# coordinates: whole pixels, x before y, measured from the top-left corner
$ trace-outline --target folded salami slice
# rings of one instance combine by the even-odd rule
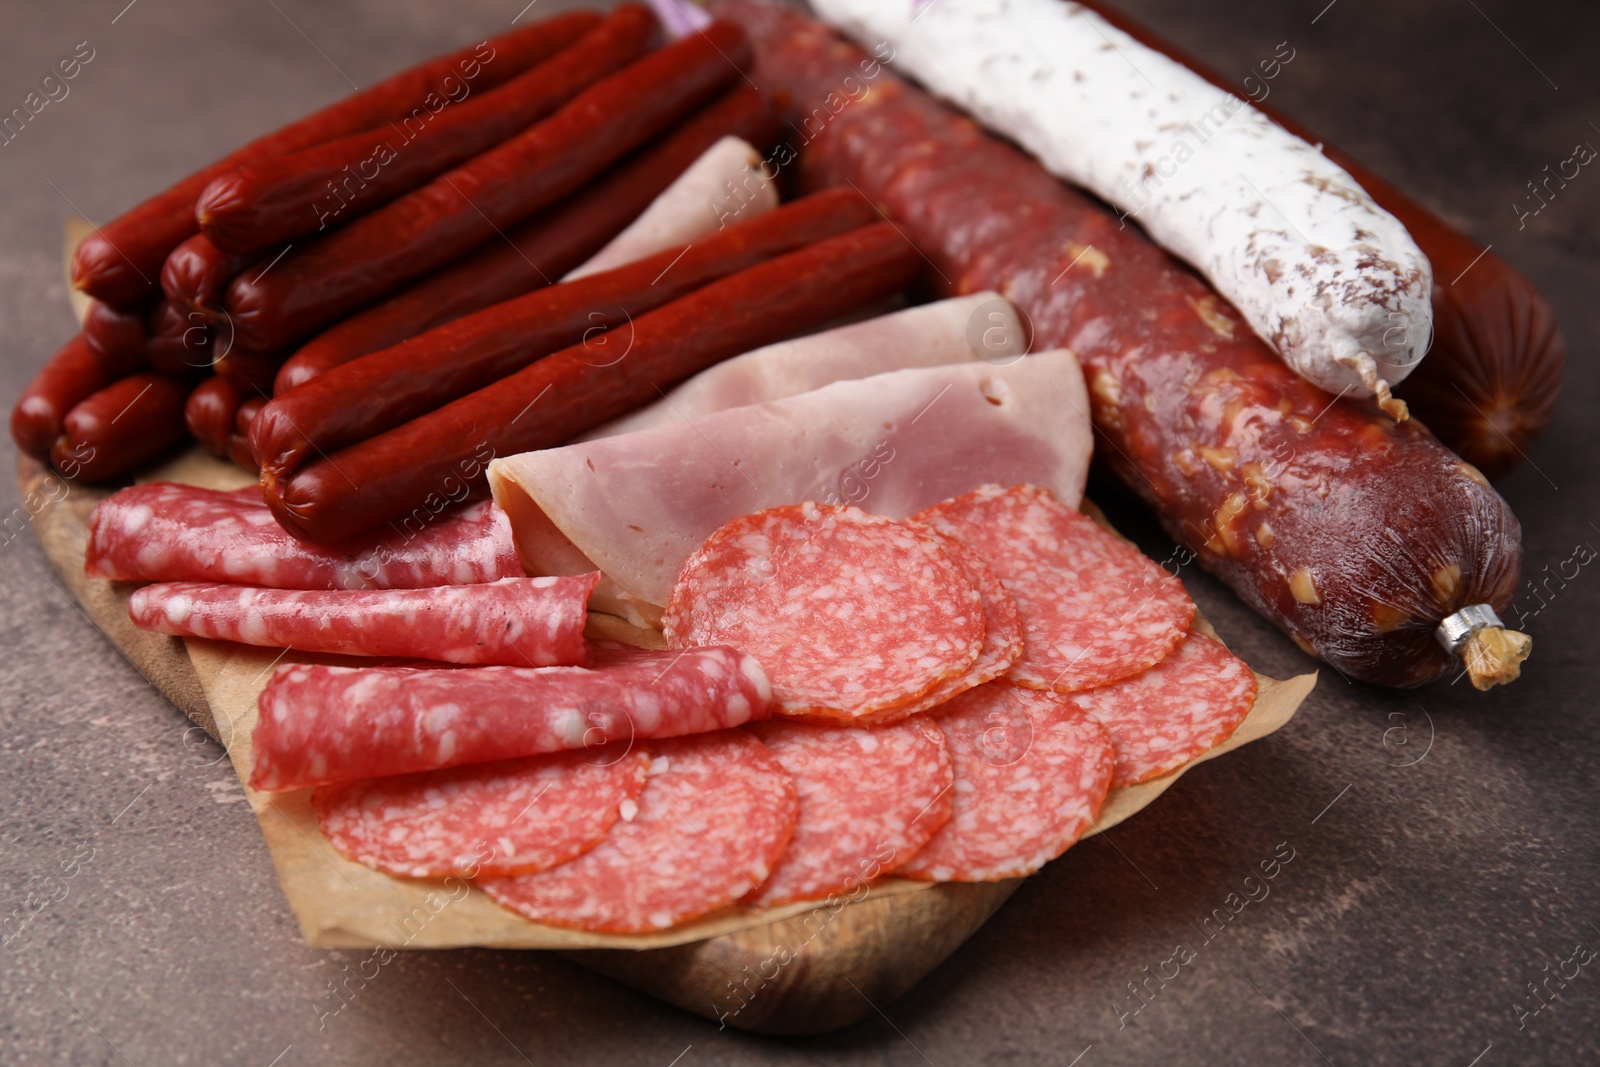
[[[989,563],[1014,598],[1024,633],[1024,651],[1005,676],[1013,685],[1069,692],[1108,684],[1154,666],[1185,637],[1195,609],[1181,582],[1135,549],[1038,487],[989,485],[924,510],[915,517],[966,543]]]
[[[1258,689],[1250,668],[1216,641],[1200,633],[1192,633],[1169,655],[1149,670],[1111,685],[1071,694],[1068,699],[1107,729],[1117,754],[1112,787],[1136,784],[1183,765],[1227,739],[1250,712]]]
[[[406,520],[390,535],[339,546],[315,546],[296,540],[276,523],[256,488],[225,492],[176,483],[149,483],[125,488],[98,504],[91,517],[85,570],[91,577],[140,581],[187,581],[238,583],[277,588],[318,589],[412,588],[485,583],[522,575],[506,516],[488,501]]]
[[[799,797],[799,817],[792,840],[765,883],[745,898],[743,903],[767,906],[851,893],[912,857],[951,816],[953,765],[942,731],[921,715],[881,727],[822,726],[770,719],[751,728],[794,779]]]
[[[915,856],[894,872],[906,877],[937,881],[990,881],[1030,874],[1066,850],[1092,825],[1110,785],[1115,757],[1106,731],[1062,696],[1022,689],[996,682],[962,693],[931,716],[946,735],[955,764],[952,817]]]
[[[963,675],[976,660],[985,640],[981,595],[934,539],[907,526],[853,508],[809,503],[768,509],[727,523],[713,533],[686,561],[662,619],[669,648],[725,643],[754,654],[768,671],[781,714],[850,722],[906,704],[945,679]]]
[[[400,877],[509,875],[541,871],[570,860],[598,844],[618,819],[631,813],[644,784],[650,756],[643,748],[614,745],[587,752],[571,752],[326,786],[316,790],[312,799],[318,824],[338,853],[351,860]]]
[[[730,731],[650,744],[654,760],[633,819],[616,822],[601,844],[570,862],[538,874],[479,881],[479,886],[499,904],[540,923],[607,932],[642,932],[665,929],[730,904],[764,881],[793,834],[798,807],[794,782],[759,741],[742,731]]]
[[[772,689],[758,662],[730,648],[705,647],[638,657],[596,670],[575,667],[353,668],[295,664],[280,667],[259,697],[259,717],[252,736],[253,788],[280,790],[588,748],[615,741],[669,737],[713,731],[767,717]]]
[[[918,529],[937,539],[946,552],[960,566],[970,582],[980,592],[986,627],[984,645],[977,659],[964,674],[946,679],[921,696],[879,714],[873,721],[885,721],[934,708],[960,693],[1001,677],[1021,655],[1024,645],[1020,620],[1015,603],[998,576],[978,554],[954,538],[940,533],[927,524],[911,523]]]
[[[587,599],[600,574],[574,577],[506,578],[494,583],[421,589],[306,591],[201,583],[154,583],[133,592],[129,611],[136,627],[167,634],[218,639],[255,645],[378,658],[398,657],[428,659],[461,664],[494,664],[531,667],[589,664],[584,634]]]

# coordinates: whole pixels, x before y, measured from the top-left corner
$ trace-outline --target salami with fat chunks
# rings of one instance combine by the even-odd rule
[[[592,752],[570,752],[326,786],[315,790],[312,800],[318,824],[335,849],[346,858],[391,875],[421,878],[510,875],[541,871],[571,860],[599,843],[619,817],[627,815],[643,787],[650,756],[642,749],[610,744]]]
[[[179,582],[149,584],[132,593],[129,613],[138,628],[167,634],[224,640],[253,645],[376,658],[417,658],[460,664],[494,664],[528,667],[589,665],[584,634],[588,597],[600,577],[595,573],[571,577],[508,578],[489,584],[389,590],[287,590],[224,584]]]
[[[1117,754],[1112,787],[1137,784],[1181,766],[1226,740],[1251,711],[1258,687],[1248,666],[1212,638],[1195,631],[1157,665],[1137,675],[1103,687],[1071,694],[1068,699],[1107,729]]]
[[[1069,692],[1108,684],[1154,666],[1182,640],[1192,620],[1195,608],[1181,582],[1137,550],[1036,486],[1003,487],[990,485],[924,510],[915,517],[962,541],[984,558],[1001,578],[1016,604],[1024,635],[1024,650],[1005,676],[1011,683],[1029,688]]]
[[[669,648],[726,643],[756,656],[770,673],[781,714],[844,722],[871,718],[919,697],[941,681],[964,674],[977,659],[985,638],[981,596],[935,540],[917,530],[856,508],[809,503],[769,509],[731,521],[715,531],[685,563],[662,619]]]
[[[666,929],[733,903],[765,880],[793,834],[798,810],[794,781],[761,742],[740,730],[650,743],[653,760],[633,818],[616,822],[603,842],[572,861],[538,874],[480,881],[478,885],[499,904],[536,922],[603,932],[643,932]]]
[[[771,703],[771,686],[756,660],[727,647],[710,647],[629,657],[627,661],[592,670],[579,667],[361,668],[293,664],[280,667],[259,697],[259,717],[252,735],[252,788],[274,791],[596,747],[602,744],[712,732],[766,717]]]
[[[1115,754],[1106,731],[1063,696],[992,683],[959,695],[931,716],[946,736],[954,761],[953,809],[950,820],[895,874],[930,881],[993,881],[1030,874],[1074,844],[1094,822],[1112,780]]]
[[[294,589],[375,589],[480,584],[523,575],[506,515],[488,500],[428,516],[428,521],[405,522],[394,532],[341,545],[315,546],[296,540],[277,523],[255,487],[229,492],[175,483],[148,483],[125,488],[98,504],[91,517],[85,570],[90,577],[120,580],[218,582]]]
[[[880,714],[874,721],[884,721],[935,708],[958,694],[1001,677],[1021,655],[1024,645],[1021,624],[1015,603],[998,576],[978,554],[954,538],[940,533],[925,524],[914,524],[920,529],[937,539],[946,552],[962,569],[981,597],[986,627],[984,645],[976,661],[964,674],[946,679],[921,696],[907,703]]]
[[[795,781],[799,799],[799,817],[792,840],[765,883],[742,900],[748,905],[774,906],[795,901],[822,899],[836,893],[851,893],[913,856],[950,817],[954,768],[942,731],[924,716],[913,716],[884,727],[828,726],[773,720],[750,727]]]

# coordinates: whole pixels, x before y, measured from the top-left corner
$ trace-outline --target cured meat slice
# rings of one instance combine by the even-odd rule
[[[760,152],[742,138],[726,135],[710,147],[649,204],[631,224],[588,260],[561,278],[564,282],[623,266],[665,250],[687,245],[715,231],[778,207],[776,183],[765,173]]]
[[[787,398],[838,382],[901,370],[982,361],[996,367],[1008,367],[1025,353],[1027,335],[1013,305],[996,291],[986,291],[929,303],[757,349],[704,370],[654,402],[578,438],[584,441],[692,420],[733,408]]]
[[[598,844],[618,818],[629,815],[645,782],[650,757],[642,746],[613,745],[590,752],[568,752],[320,787],[311,798],[319,826],[337,851],[350,860],[401,877],[512,875],[543,870],[566,862]]]
[[[598,609],[654,623],[685,561],[716,528],[742,515],[810,500],[833,505],[853,504],[898,519],[983,484],[1006,479],[1042,485],[1073,506],[1081,497],[1092,445],[1083,375],[1070,351],[1031,354],[1001,367],[978,361],[898,371],[829,385],[794,396],[632,433],[494,460],[489,477],[498,502],[507,510],[529,573],[580,573],[599,568],[605,576],[591,603]]]
[[[1005,676],[1015,685],[1066,693],[1108,684],[1154,666],[1182,640],[1193,618],[1194,606],[1181,582],[1144,555],[1039,487],[988,485],[925,510],[916,517],[977,551],[999,575],[1015,601],[1024,634],[1024,651]]]
[[[931,881],[992,881],[1030,874],[1066,850],[1092,825],[1111,783],[1114,763],[1113,747],[1105,730],[1061,695],[1027,690],[995,682],[961,694],[931,716],[946,735],[954,763],[953,809],[950,820],[895,874]]]
[[[960,693],[1001,677],[1020,656],[1024,646],[1021,624],[1014,601],[997,575],[979,555],[959,541],[920,522],[910,524],[938,539],[942,547],[962,569],[971,583],[980,592],[986,624],[984,646],[975,662],[964,674],[946,679],[921,696],[881,714],[878,719],[890,719],[934,708]]]
[[[985,640],[981,595],[934,539],[906,526],[855,508],[804,504],[770,509],[732,521],[714,532],[686,563],[662,620],[669,648],[726,643],[755,655],[769,673],[780,714],[850,722],[907,703],[943,680],[963,674],[976,660]]]
[[[553,925],[609,932],[642,932],[665,929],[730,904],[762,883],[787,845],[796,824],[798,806],[794,781],[759,741],[742,731],[730,731],[650,744],[654,760],[634,818],[616,823],[600,845],[566,864],[538,874],[479,881],[479,886],[496,902],[532,920]]]
[[[912,857],[951,816],[953,765],[942,731],[921,715],[881,727],[826,726],[771,720],[750,727],[794,779],[799,796],[799,817],[792,840],[765,883],[743,899],[746,904],[768,906],[853,892]]]
[[[167,634],[226,640],[255,645],[379,658],[421,658],[461,664],[494,664],[531,667],[589,664],[584,636],[587,598],[600,576],[597,572],[577,577],[506,578],[490,584],[417,589],[306,591],[189,582],[148,584],[132,593],[129,612],[136,627]]]
[[[281,790],[593,747],[612,742],[710,732],[766,717],[771,707],[771,686],[757,661],[730,648],[706,647],[629,657],[628,661],[593,670],[578,667],[356,668],[294,664],[279,667],[259,698],[259,717],[252,736],[252,787],[262,790]]]
[[[1155,667],[1111,685],[1071,694],[1068,699],[1107,729],[1117,753],[1112,786],[1119,787],[1145,781],[1185,764],[1228,738],[1252,709],[1258,687],[1248,666],[1211,638],[1195,631]]]
[[[90,577],[139,581],[184,581],[237,583],[278,588],[317,589],[415,588],[485,583],[522,575],[506,516],[488,500],[447,512],[428,512],[402,521],[392,534],[339,546],[316,546],[298,541],[277,524],[255,487],[228,492],[175,483],[149,483],[125,488],[98,504],[91,517],[85,568]]]

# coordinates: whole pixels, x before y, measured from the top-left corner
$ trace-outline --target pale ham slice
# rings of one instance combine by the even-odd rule
[[[789,397],[836,382],[904,369],[980,361],[1003,367],[1015,362],[1025,352],[1026,336],[1015,307],[997,292],[987,291],[926,304],[757,349],[703,371],[653,403],[578,438],[589,440],[695,419],[718,411]]]
[[[668,248],[679,246],[732,224],[748,220],[778,206],[777,186],[761,167],[762,155],[745,140],[729,136],[718,140],[654,200],[638,218],[587,261],[564,276],[563,282],[618,267]]]
[[[606,576],[591,598],[591,608],[654,626],[685,560],[711,533],[733,518],[792,503],[852,504],[897,519],[994,480],[1040,484],[1073,508],[1080,502],[1092,447],[1086,392],[1078,363],[1070,351],[1058,350],[1019,358],[1007,367],[978,362],[899,371],[836,383],[788,398],[707,415],[702,419],[495,460],[488,471],[496,501],[508,512],[521,559],[532,574],[583,573],[597,568]]]

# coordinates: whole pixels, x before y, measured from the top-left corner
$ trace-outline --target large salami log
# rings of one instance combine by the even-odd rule
[[[1157,510],[1168,532],[1302,647],[1348,676],[1393,686],[1420,685],[1467,666],[1479,688],[1515,679],[1529,642],[1498,622],[1517,588],[1522,556],[1520,525],[1486,480],[1413,420],[1397,424],[1369,403],[1337,399],[1296,377],[1201,280],[1098,204],[1052,178],[1037,163],[883,70],[882,64],[796,12],[760,0],[717,0],[712,9],[746,28],[757,48],[757,80],[777,92],[803,135],[799,159],[802,185],[853,184],[886,209],[931,262],[933,283],[949,292],[998,288],[1030,315],[1036,347],[1070,346],[1084,363],[1102,455],[1123,480]]]

